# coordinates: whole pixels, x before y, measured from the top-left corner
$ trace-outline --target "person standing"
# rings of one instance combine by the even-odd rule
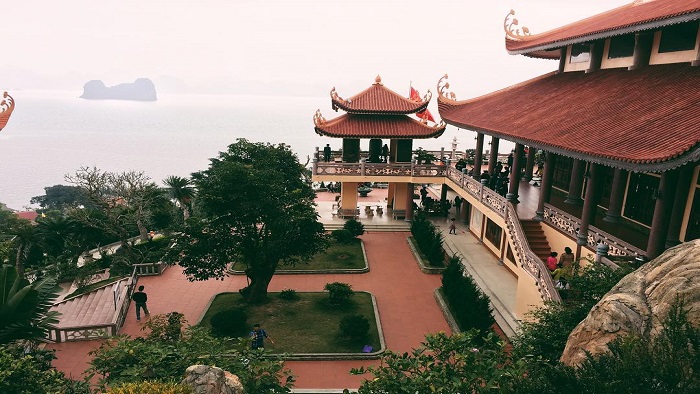
[[[449,230],[449,234],[455,234],[456,236],[456,225],[455,220],[456,219],[452,218],[450,223]]]
[[[389,149],[387,144],[384,144],[381,151],[381,154],[383,158],[383,162],[386,163],[390,162],[389,161],[388,159],[389,153]]]
[[[330,146],[328,143],[324,148],[324,162],[329,162],[331,158],[332,151]]]
[[[139,286],[138,291],[131,296],[135,303],[136,309],[136,313],[137,321],[140,321],[141,317],[141,310],[142,308],[146,316],[150,316],[150,312],[148,311],[146,303],[147,303],[147,294],[143,291],[145,286]]]
[[[464,202],[463,201],[458,194],[454,199],[455,210],[457,214],[460,214],[462,202]]]
[[[264,349],[264,341],[266,337],[274,345],[274,341],[262,327],[261,329],[261,325],[256,323],[253,327],[253,331],[250,332],[251,344],[251,348],[255,350],[256,349]]]
[[[573,253],[571,248],[567,247],[565,247],[564,252],[561,256],[559,260],[559,267],[567,269],[573,265],[575,259],[575,255]]]

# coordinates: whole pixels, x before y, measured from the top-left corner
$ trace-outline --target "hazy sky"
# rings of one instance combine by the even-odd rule
[[[55,87],[79,90],[88,79],[101,79],[108,85],[149,77],[166,85],[164,77],[184,82],[189,89],[271,94],[326,95],[334,85],[344,98],[366,88],[379,73],[388,87],[407,94],[409,81],[423,94],[428,89],[435,91],[436,82],[445,73],[449,73],[452,87],[459,99],[473,97],[555,69],[558,62],[507,55],[504,48],[503,20],[511,8],[516,9],[516,18],[534,34],[628,3],[633,0],[423,0],[253,0],[166,0],[23,0],[3,3],[0,20],[4,35],[0,49],[0,89]]]

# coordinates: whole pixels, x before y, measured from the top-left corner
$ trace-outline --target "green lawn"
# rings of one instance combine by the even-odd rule
[[[300,299],[293,301],[280,299],[277,293],[269,293],[269,303],[256,306],[246,305],[238,293],[222,293],[215,298],[199,325],[210,328],[209,319],[216,313],[222,310],[233,308],[243,308],[248,316],[248,325],[252,328],[253,324],[260,323],[274,340],[275,344],[266,343],[266,349],[276,353],[360,353],[364,345],[370,344],[376,351],[380,349],[380,344],[371,296],[367,293],[359,292],[353,296],[349,305],[343,308],[334,308],[327,305],[328,293],[298,293]],[[339,337],[339,321],[344,317],[353,314],[361,314],[370,321],[370,329],[368,338],[361,340],[351,340]]]
[[[289,270],[309,271],[343,269],[361,269],[366,267],[360,239],[356,239],[351,242],[346,244],[337,243],[335,240],[330,240],[330,246],[324,251],[316,254],[307,262],[303,262],[292,265],[279,265],[277,272]],[[232,268],[235,270],[242,271],[244,267],[240,264],[235,264]]]

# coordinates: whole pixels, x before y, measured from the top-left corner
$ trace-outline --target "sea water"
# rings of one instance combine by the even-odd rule
[[[16,107],[5,129],[0,132],[0,201],[13,209],[28,208],[31,197],[44,194],[44,187],[67,183],[64,177],[83,166],[96,167],[107,172],[143,171],[157,184],[162,185],[162,180],[171,175],[187,177],[193,172],[206,169],[210,160],[238,138],[245,138],[251,141],[289,144],[303,164],[316,148],[329,143],[334,150],[342,146],[342,140],[317,135],[314,130],[313,115],[318,108],[328,120],[343,114],[332,111],[329,97],[287,97],[265,96],[160,94],[156,102],[147,102],[79,99],[80,91],[19,91],[10,92],[16,102]],[[449,151],[453,137],[458,137],[460,151],[474,146],[474,133],[450,127],[439,139],[414,141],[414,147],[438,150],[442,147]],[[368,141],[362,141],[362,148],[367,149]]]

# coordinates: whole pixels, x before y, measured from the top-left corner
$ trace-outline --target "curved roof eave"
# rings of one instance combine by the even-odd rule
[[[612,29],[607,29],[564,39],[541,44],[530,47],[525,47],[513,50],[508,48],[508,41],[515,43],[519,41],[506,38],[506,52],[512,55],[526,55],[535,52],[549,51],[570,45],[593,41],[626,34],[642,31],[656,29],[667,26],[691,21],[700,19],[700,11],[694,12],[660,20],[655,20]],[[532,57],[540,57],[535,55],[529,55]],[[537,36],[529,36],[534,38]]]
[[[607,157],[590,155],[585,153],[547,144],[541,141],[519,138],[514,136],[453,121],[443,117],[444,122],[453,126],[500,138],[564,156],[595,163],[615,168],[618,168],[633,172],[663,172],[677,168],[687,163],[700,160],[700,143],[685,152],[667,160],[652,162],[632,162],[612,159]]]
[[[367,109],[361,109],[351,108],[339,101],[332,99],[332,105],[334,109],[338,108],[348,113],[355,114],[374,114],[397,115],[405,115],[423,111],[428,107],[430,101],[426,101],[419,105],[414,108],[401,111],[386,111]]]

